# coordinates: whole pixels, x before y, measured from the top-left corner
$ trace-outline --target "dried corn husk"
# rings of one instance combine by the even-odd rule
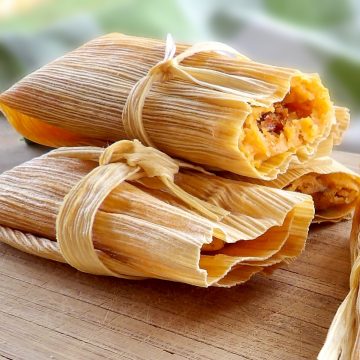
[[[358,360],[360,357],[360,330],[359,326],[360,314],[359,292],[360,276],[360,199],[359,197],[353,219],[352,229],[350,239],[350,250],[352,267],[350,277],[350,291],[338,309],[330,327],[328,333],[325,343],[318,357],[319,360]]]
[[[335,222],[345,219],[349,219],[355,206],[356,200],[360,194],[360,176],[340,163],[328,157],[325,157],[312,160],[304,164],[293,167],[284,174],[280,175],[276,180],[268,181],[240,177],[236,175],[225,173],[224,176],[266,186],[305,193],[313,196],[315,208],[315,217],[313,221],[318,223],[326,221]]]
[[[285,172],[290,163],[302,163],[311,157],[328,155],[334,143],[339,143],[349,120],[347,109],[334,107],[329,97],[328,91],[322,84],[317,74],[305,74],[297,70],[271,66],[253,61],[220,43],[202,43],[194,46],[178,45],[177,50],[174,43],[169,40],[166,47],[163,41],[133,37],[120,34],[111,34],[91,41],[78,49],[51,63],[25,78],[0,96],[0,108],[14,127],[26,137],[36,142],[51,146],[103,145],[122,139],[139,139],[145,144],[154,146],[172,156],[192,161],[213,168],[222,169],[253,178],[274,179],[280,173]],[[272,125],[260,120],[267,114],[273,114],[276,108],[290,112],[291,120],[287,121],[282,129],[274,130]]]
[[[336,122],[332,130],[334,145],[340,145],[342,141],[345,132],[348,128],[350,123],[350,116],[349,111],[348,109],[343,107],[335,106],[335,112]]]
[[[106,149],[96,147],[62,148],[28,162],[2,174],[0,178],[0,241],[32,254],[57,261],[65,262],[83,272],[134,279],[155,278],[178,281],[199,286],[230,286],[244,282],[257,273],[270,271],[281,263],[287,262],[299,255],[303,248],[314,211],[311,196],[283,191],[221,178],[188,164],[180,163],[153,148],[145,147],[138,141],[133,142],[124,140],[116,143]]]

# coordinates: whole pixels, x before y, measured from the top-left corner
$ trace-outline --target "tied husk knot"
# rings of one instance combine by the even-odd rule
[[[173,181],[175,175],[179,170],[179,166],[177,162],[170,157],[154,148],[144,146],[137,140],[131,141],[123,140],[115,143],[104,150],[99,159],[99,164],[100,166],[118,162],[123,162],[132,167],[140,167],[147,177],[164,177]]]
[[[269,273],[281,264],[287,263],[299,255],[304,247],[309,225],[314,214],[313,203],[310,196],[230,180],[205,172],[198,166],[171,159],[154,149],[150,149],[138,142],[122,141],[106,149],[99,147],[61,148],[12,169],[0,176],[0,241],[31,254],[66,263],[83,272],[131,279],[156,278],[182,282],[198,286],[231,286],[245,282],[252,276],[259,272]]]
[[[99,275],[118,276],[115,272],[106,267],[98,255],[93,243],[92,234],[96,214],[102,203],[111,192],[124,181],[138,180],[144,178],[150,178],[157,177],[165,186],[169,192],[191,207],[200,214],[214,221],[218,221],[229,213],[221,208],[203,201],[189,194],[174,183],[174,175],[180,170],[177,162],[154,148],[146,147],[138,141],[130,141],[124,140],[116,143],[99,153],[99,165],[77,183],[65,197],[58,214],[56,221],[56,235],[62,255],[68,264],[81,271]],[[78,154],[76,148],[72,149],[65,149],[69,156],[84,159],[84,152],[80,149]],[[64,155],[63,149],[54,152],[51,156]],[[90,150],[87,154],[88,159],[93,159],[94,155]]]
[[[131,90],[126,101],[122,115],[122,119],[125,132],[128,138],[139,139],[148,146],[157,147],[147,134],[143,124],[142,113],[146,98],[154,82],[164,82],[175,77],[198,85],[202,87],[218,91],[227,94],[224,99],[234,100],[234,95],[239,97],[240,102],[243,94],[240,89],[244,79],[221,72],[209,69],[201,69],[193,67],[181,65],[181,62],[187,58],[199,53],[206,52],[218,52],[231,57],[246,58],[236,50],[227,45],[217,42],[206,42],[195,44],[175,57],[176,49],[176,45],[172,37],[168,33],[166,43],[164,59],[152,67],[147,74],[136,83]]]
[[[224,170],[247,177],[265,180],[274,180],[291,166],[304,163],[311,158],[317,158],[330,155],[333,144],[340,142],[349,121],[349,113],[346,109],[334,106],[326,89],[317,74],[307,74],[295,69],[282,68],[256,62],[241,55],[235,50],[223,44],[215,42],[204,42],[193,45],[175,44],[169,35],[166,42],[157,40],[133,37],[114,33],[95,39],[90,42],[28,76],[0,95],[0,107],[12,125],[25,137],[35,142],[54,147],[91,145],[102,146],[124,139],[138,139],[145,145],[154,147],[171,156],[199,164],[209,170]],[[265,121],[270,113],[273,121]]]

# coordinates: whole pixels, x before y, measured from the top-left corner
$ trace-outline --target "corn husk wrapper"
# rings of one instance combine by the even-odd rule
[[[350,251],[352,267],[350,277],[350,291],[340,306],[330,326],[326,340],[318,356],[318,360],[358,360],[360,357],[360,299],[359,295],[360,273],[360,199],[359,197],[354,215],[350,239]]]
[[[335,126],[334,124],[331,133],[332,131],[334,145],[340,145],[342,141],[344,135],[349,126],[350,122],[350,117],[349,110],[346,108],[338,106],[335,106],[335,113],[336,121]]]
[[[183,163],[179,173],[179,162],[152,148],[145,147],[139,143],[124,140],[116,143],[105,150],[97,147],[62,148],[28,162],[2,174],[0,178],[0,240],[23,251],[46,258],[67,263],[79,270],[87,273],[135,279],[154,278],[177,281],[204,287],[214,285],[227,287],[244,282],[258,272],[271,272],[274,267],[287,262],[299,255],[303,248],[314,211],[311,197],[303,194],[282,191],[220,178]]]
[[[290,168],[286,173],[279,176],[276,180],[268,181],[263,181],[256,179],[243,178],[232,174],[223,174],[224,176],[265,186],[292,191],[302,192],[313,196],[316,210],[313,222],[337,222],[346,219],[350,219],[352,213],[357,199],[360,195],[360,176],[335,160],[328,157],[324,157],[311,160],[305,164]]]
[[[333,106],[327,90],[322,84],[317,74],[304,74],[297,70],[277,67],[254,62],[221,43],[201,43],[194,46],[180,45],[176,48],[174,43],[134,37],[118,34],[111,34],[91,41],[78,49],[51,63],[25,78],[0,96],[0,108],[13,126],[27,138],[42,144],[52,146],[104,145],[122,139],[140,139],[144,144],[153,146],[170,155],[204,165],[211,169],[217,168],[250,177],[264,179],[274,179],[280,173],[285,172],[290,163],[302,163],[311,157],[328,155],[334,143],[339,143],[349,120],[348,109]],[[259,128],[259,120],[263,114],[275,112],[273,105],[280,102],[290,109],[295,117],[278,133]]]

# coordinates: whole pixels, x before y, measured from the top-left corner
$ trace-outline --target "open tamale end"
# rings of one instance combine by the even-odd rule
[[[330,157],[324,157],[310,160],[304,164],[293,167],[273,181],[264,181],[256,179],[246,178],[232,174],[226,173],[221,173],[225,177],[290,191],[295,191],[311,195],[314,201],[315,211],[315,216],[313,222],[317,223],[326,222],[336,222],[350,218],[355,206],[356,202],[360,195],[360,175],[354,172]]]
[[[230,50],[231,56],[226,53],[229,48],[217,43],[197,44],[193,47],[182,45],[166,47],[163,41],[133,37],[115,33],[98,38],[29,75],[0,96],[0,108],[13,126],[27,138],[36,142],[54,147],[88,145],[103,145],[122,139],[140,139],[143,143],[152,145],[172,156],[201,164],[211,169],[221,169],[249,177],[269,180],[286,171],[290,163],[303,163],[312,157],[328,155],[334,143],[339,143],[350,116],[346,109],[333,106],[328,93],[317,74],[306,74],[294,69],[282,68],[258,63]]]
[[[245,282],[255,274],[268,271],[297,257],[303,249],[314,212],[311,196],[226,179],[200,171],[175,160],[155,149],[144,146],[138,142],[125,140],[115,143],[106,149],[97,147],[61,148],[16,167],[0,175],[0,240],[23,251],[46,258],[67,263],[79,270],[87,273],[135,279],[152,278],[176,281],[204,287],[211,286],[231,286]]]

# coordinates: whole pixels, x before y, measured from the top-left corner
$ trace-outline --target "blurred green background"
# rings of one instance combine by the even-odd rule
[[[325,83],[330,89],[333,100],[338,104],[349,107],[352,114],[352,123],[341,149],[360,153],[360,0],[304,0],[298,1],[280,0],[187,0],[0,0],[0,91],[5,90],[23,76],[90,39],[101,34],[115,31],[130,34],[163,38],[170,32],[177,41],[193,42],[205,40],[216,40],[229,43],[243,53],[256,60],[284,66],[296,67],[309,72],[319,72]]]

